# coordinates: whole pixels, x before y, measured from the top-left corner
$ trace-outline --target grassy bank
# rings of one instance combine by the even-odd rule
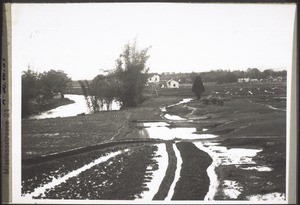
[[[22,105],[22,118],[25,118],[30,116],[31,115],[35,115],[40,113],[65,105],[74,103],[75,102],[67,98],[61,98],[59,99],[52,99],[47,102],[48,103],[40,104],[36,104],[32,102],[24,102]]]

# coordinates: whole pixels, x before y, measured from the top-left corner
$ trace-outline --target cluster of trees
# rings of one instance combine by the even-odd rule
[[[238,78],[248,78],[261,79],[265,79],[271,76],[272,77],[277,77],[279,76],[286,77],[287,73],[284,69],[284,71],[275,71],[272,69],[267,69],[261,72],[259,69],[255,68],[248,68],[247,71],[242,71],[238,70],[234,71],[225,70],[221,70],[206,72],[202,73],[202,79],[205,81],[210,82],[227,83],[236,82]]]
[[[109,72],[105,75],[99,75],[95,77],[92,81],[80,81],[80,85],[83,93],[86,99],[87,104],[94,112],[98,112],[103,104],[104,103],[110,104],[114,99],[121,103],[122,108],[127,107],[133,107],[143,102],[144,98],[142,94],[146,84],[147,80],[147,73],[149,69],[146,67],[146,63],[149,57],[147,48],[141,50],[137,49],[136,42],[135,40],[132,44],[129,43],[124,46],[124,50],[116,61],[116,65],[115,69]]]
[[[172,78],[175,79],[180,80],[181,83],[190,83],[194,82],[195,78],[200,74],[204,82],[228,83],[237,82],[238,77],[239,78],[243,78],[262,79],[266,79],[271,76],[272,77],[279,77],[277,76],[285,77],[287,76],[287,72],[286,70],[280,71],[275,71],[272,69],[267,69],[263,71],[258,70],[260,69],[254,68],[249,68],[245,71],[235,70],[234,71],[226,70],[218,69],[220,70],[214,70],[207,72],[196,73],[194,72],[190,73],[172,74],[170,75],[177,76]]]
[[[58,70],[58,71],[52,69],[52,70],[46,72],[40,73],[29,69],[22,73],[22,110],[23,116],[31,113],[32,105],[37,105],[35,106],[41,107],[46,104],[53,99],[54,96],[60,93],[63,95],[68,87],[72,83],[71,78],[69,78],[67,74],[62,71]]]

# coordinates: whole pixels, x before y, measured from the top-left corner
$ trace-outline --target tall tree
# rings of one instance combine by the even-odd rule
[[[143,101],[142,91],[144,90],[147,79],[146,73],[148,72],[148,68],[146,68],[146,63],[149,57],[148,52],[148,48],[143,49],[139,50],[136,45],[136,40],[131,44],[129,43],[125,45],[124,49],[122,53],[116,61],[116,68],[115,72],[117,79],[118,84],[119,82],[119,93],[118,100],[121,101],[123,107],[131,107],[136,106]]]
[[[200,101],[202,93],[206,90],[205,89],[201,78],[199,74],[195,79],[192,87],[192,91],[196,96],[198,101],[199,99]]]

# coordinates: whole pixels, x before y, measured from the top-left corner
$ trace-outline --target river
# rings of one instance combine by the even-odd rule
[[[67,117],[76,116],[83,113],[87,114],[91,113],[91,111],[87,105],[84,95],[67,94],[64,97],[74,101],[75,103],[70,104],[57,107],[57,108],[35,115],[29,117],[29,119],[41,119],[50,118],[63,117]],[[110,106],[112,111],[113,110],[119,110],[120,106],[118,102],[114,100]],[[107,104],[104,104],[104,105],[101,111],[106,111],[107,109]]]

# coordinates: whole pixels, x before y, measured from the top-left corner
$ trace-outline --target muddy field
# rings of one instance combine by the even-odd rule
[[[203,99],[217,98],[224,101],[223,106],[211,103],[204,105],[203,100],[195,101],[189,87],[173,90],[162,90],[159,96],[150,98],[137,108],[118,111],[108,111],[90,115],[62,118],[31,120],[22,120],[22,157],[23,161],[22,172],[22,194],[24,198],[61,199],[86,199],[147,200],[268,200],[281,201],[285,199],[286,139],[286,83],[273,83],[265,84],[255,83],[253,84],[237,84],[215,85],[207,87]],[[98,149],[88,149],[98,144],[106,144]],[[107,144],[109,142],[118,142],[118,144]]]

